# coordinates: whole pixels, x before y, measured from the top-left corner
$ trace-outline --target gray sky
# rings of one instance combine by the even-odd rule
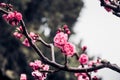
[[[77,23],[75,25],[74,31],[78,34],[75,37],[74,42],[78,42],[81,39],[83,39],[83,45],[89,46],[88,47],[88,55],[92,56],[93,55],[99,56],[103,59],[107,59],[108,60],[112,63],[115,63],[119,65],[120,66],[120,34],[120,18],[119,18],[115,16],[111,14],[113,13],[109,13],[102,7],[100,7],[100,3],[99,0],[84,0],[85,4],[85,6],[82,12],[81,14],[80,12],[81,17],[79,17]],[[100,74],[98,75],[104,76],[104,80],[119,80],[120,78],[120,74],[117,73],[113,71],[106,69],[108,70],[104,70],[104,69],[99,71]]]

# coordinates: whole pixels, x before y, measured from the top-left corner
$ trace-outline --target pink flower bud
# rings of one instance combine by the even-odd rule
[[[66,29],[68,28],[68,25],[64,24],[66,25],[63,25],[63,28]]]
[[[30,45],[28,39],[27,38],[21,43],[24,45],[28,47],[30,47]]]
[[[15,32],[13,34],[16,38],[21,39],[23,35],[21,33]]]
[[[49,65],[44,65],[43,70],[47,70],[48,72],[49,68]]]
[[[95,76],[91,79],[94,80],[99,80],[97,76]]]
[[[86,64],[88,61],[88,56],[85,54],[81,54],[79,58],[79,62],[82,64]]]
[[[87,46],[83,46],[82,49],[83,53],[87,48]]]
[[[21,74],[20,79],[21,80],[27,80],[27,78],[26,74]]]
[[[5,3],[0,3],[0,7],[6,7],[7,4]]]
[[[19,26],[17,29],[18,31],[23,32],[22,26]]]

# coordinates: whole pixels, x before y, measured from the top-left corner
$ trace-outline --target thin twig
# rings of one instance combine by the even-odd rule
[[[68,68],[68,64],[67,55],[65,55],[65,64],[64,64],[66,68]]]
[[[55,62],[55,56],[54,51],[54,47],[52,43],[49,44],[44,41],[40,36],[37,40],[38,41],[39,41],[45,45],[46,47],[51,48],[51,53],[52,61]]]

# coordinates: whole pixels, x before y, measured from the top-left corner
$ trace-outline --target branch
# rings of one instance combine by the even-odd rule
[[[51,54],[52,57],[52,61],[55,62],[55,56],[54,51],[54,47],[52,43],[49,44],[44,41],[40,36],[37,40],[38,41],[39,41],[44,45],[49,48],[51,48],[51,52],[52,56]]]
[[[34,44],[30,36],[29,35],[24,22],[25,21],[21,20],[20,23],[22,26],[23,30],[23,34],[25,35],[29,42],[31,46],[34,50],[39,56],[41,59],[41,61],[51,66],[56,68],[57,69],[65,71],[72,72],[81,73],[82,71],[82,73],[95,71],[96,70],[104,68],[108,68],[113,70],[119,73],[120,73],[120,67],[119,67],[115,65],[110,63],[108,65],[108,61],[105,62],[104,60],[103,62],[99,64],[94,67],[83,68],[81,69],[73,67],[67,67],[67,68],[63,65],[57,63],[48,59],[48,58],[44,56],[40,49]],[[0,12],[5,13],[3,14],[8,14],[8,12],[0,8]],[[46,45],[47,48],[47,45],[48,44],[42,43]]]
[[[116,67],[116,66],[111,64],[107,65],[106,66],[107,63],[102,64],[102,63],[98,65],[96,65],[96,67],[85,68],[81,69],[72,67],[67,67],[67,68],[62,65],[55,62],[51,61],[46,57],[45,57],[41,51],[40,52],[40,48],[39,50],[38,48],[32,41],[32,40],[28,35],[28,33],[25,27],[25,25],[23,21],[22,19],[21,24],[23,28],[24,34],[27,38],[30,43],[31,47],[35,50],[38,55],[39,55],[43,62],[49,65],[61,70],[71,72],[87,72],[85,71],[90,72],[100,69],[105,68],[105,67],[113,70],[118,72],[119,74],[120,72],[120,67]]]

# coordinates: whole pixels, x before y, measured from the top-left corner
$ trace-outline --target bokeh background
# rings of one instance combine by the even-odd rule
[[[90,58],[98,57],[109,60],[111,63],[115,63],[119,65],[120,67],[120,56],[119,58],[120,49],[119,44],[120,46],[120,36],[119,38],[120,30],[119,24],[120,19],[112,14],[105,11],[105,9],[101,7],[100,6],[99,0],[0,0],[0,2],[4,2],[13,4],[15,9],[19,11],[23,14],[23,18],[29,31],[32,31],[40,34],[40,35],[45,41],[49,43],[53,42],[53,38],[55,35],[57,28],[62,26],[63,24],[67,24],[72,32],[72,34],[70,37],[70,41],[75,44],[79,48],[76,50],[80,51],[80,49],[81,45],[85,45],[89,47],[88,48],[87,51]],[[39,56],[31,49],[33,48],[28,48],[21,44],[21,41],[13,37],[12,33],[14,32],[15,28],[9,25],[3,20],[1,16],[0,17],[0,80],[19,80],[19,77],[21,73],[26,73],[28,77],[28,80],[33,80],[32,76],[31,75],[31,69],[29,66],[29,62],[39,58]],[[97,75],[103,79],[101,80],[119,80],[120,78],[120,74],[111,70],[107,69],[103,69],[98,71]],[[73,73],[69,73],[61,71],[57,73],[49,74],[47,80],[76,80]],[[61,52],[56,48],[55,49],[56,61],[61,64],[64,64],[64,58],[62,54],[58,54]],[[39,47],[45,54],[48,58],[50,58],[49,49],[47,49],[39,43],[37,43]],[[78,66],[78,64],[73,57],[71,60],[69,60],[72,64],[69,65],[73,66]],[[0,15],[2,15],[1,12]]]

